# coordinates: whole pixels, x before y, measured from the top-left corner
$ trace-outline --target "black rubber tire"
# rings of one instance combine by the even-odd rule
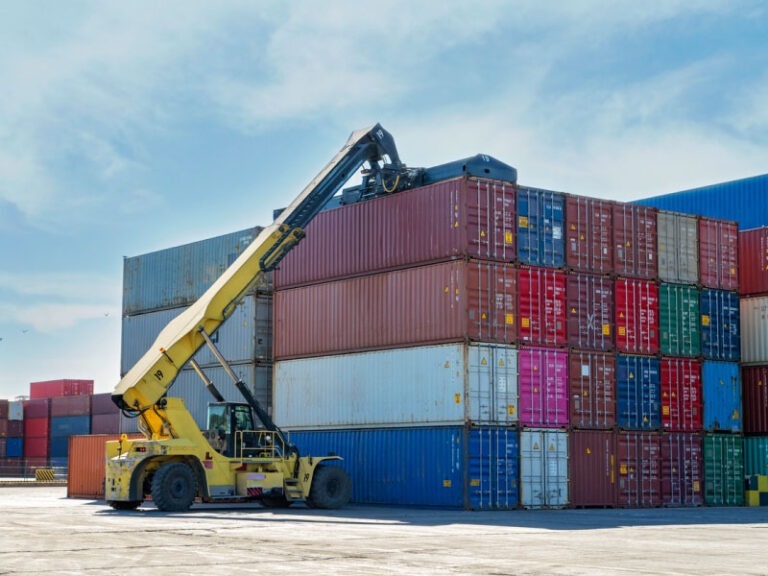
[[[264,496],[261,500],[261,504],[266,508],[288,508],[293,502],[288,500],[283,494],[279,496]]]
[[[189,510],[197,494],[197,479],[193,470],[188,464],[181,462],[171,462],[161,466],[155,473],[152,480],[152,498],[158,509],[168,512],[179,512]]]
[[[138,508],[143,501],[110,501],[106,503],[111,507],[116,510],[134,510]]]
[[[351,497],[351,481],[346,471],[338,466],[327,466],[319,465],[315,471],[313,478],[309,496],[307,499],[307,505],[312,508],[325,509],[336,509],[345,506],[349,501]]]

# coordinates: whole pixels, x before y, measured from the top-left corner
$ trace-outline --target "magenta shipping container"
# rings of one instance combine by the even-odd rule
[[[612,429],[616,424],[616,359],[614,355],[600,352],[570,351],[569,359],[570,426],[574,428],[585,429]]]
[[[737,290],[739,286],[739,265],[738,261],[739,251],[739,239],[738,226],[735,222],[706,218],[699,218],[699,248],[700,282],[705,287],[730,291]]]
[[[506,262],[516,259],[515,209],[516,187],[508,182],[462,177],[368,201],[353,204],[319,213],[306,229],[306,238],[285,257],[274,276],[274,287],[279,289],[466,257]]]
[[[702,416],[703,409],[702,402],[701,363],[697,360],[677,358],[664,358],[661,362],[661,419],[663,431],[696,432],[703,431]]]
[[[567,342],[569,347],[580,349],[590,349],[608,351],[614,349],[614,281],[606,277],[580,273],[570,273],[567,278],[567,295],[566,304],[567,326]]]
[[[565,345],[567,340],[566,319],[565,309],[566,303],[566,276],[565,272],[547,268],[532,267],[518,270],[518,293],[519,341],[526,344]]]
[[[569,426],[568,391],[568,353],[557,349],[534,347],[520,347],[518,356],[519,400],[519,416],[521,425],[526,426],[555,428]]]
[[[613,264],[615,272],[619,276],[647,279],[656,279],[658,275],[657,230],[657,209],[633,204],[613,203]]]
[[[768,226],[739,232],[738,242],[739,248],[739,270],[740,280],[739,293],[743,295],[753,295],[768,294]]]
[[[513,265],[475,261],[454,261],[439,264],[348,279],[274,292],[274,359],[278,360],[375,349],[405,347],[412,345],[457,342],[467,340],[492,343],[512,343],[517,339],[516,320],[517,272]]]
[[[609,274],[613,272],[612,224],[613,202],[599,199],[576,196],[566,196],[566,265],[571,270],[599,274]]]
[[[659,336],[659,297],[658,286],[655,282],[631,279],[616,279],[615,288],[616,348],[622,352],[651,355],[658,353],[660,349]]]

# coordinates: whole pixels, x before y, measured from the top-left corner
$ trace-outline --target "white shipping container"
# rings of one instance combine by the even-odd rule
[[[9,409],[8,420],[23,420],[23,401],[9,401]]]
[[[556,508],[565,506],[569,503],[568,488],[568,472],[569,464],[568,433],[563,430],[531,428],[521,430],[520,443],[521,505],[527,508]]]
[[[740,298],[740,324],[741,346],[741,360],[743,364],[768,364],[768,295],[759,297],[747,298]]]
[[[276,362],[274,374],[274,418],[278,425],[295,430],[395,426],[477,424],[511,425],[518,422],[517,349],[511,346],[479,344],[450,344],[368,352]]]

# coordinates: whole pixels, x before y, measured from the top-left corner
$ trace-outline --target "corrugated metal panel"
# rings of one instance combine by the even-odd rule
[[[768,295],[759,297],[745,298],[740,299],[740,329],[741,359],[744,364],[768,364]]]
[[[104,499],[104,494],[106,441],[118,441],[119,435],[109,434],[111,435],[94,435],[74,436],[69,439],[69,451],[67,497],[72,498]],[[133,438],[139,438],[136,434]]]
[[[717,290],[704,289],[700,292],[701,336],[702,354],[705,359],[737,362],[740,358],[740,320],[739,299],[736,293]]]
[[[47,418],[28,418],[24,420],[24,437],[29,438],[33,437],[37,438],[42,437],[46,437],[49,435],[50,427],[50,419],[46,417]]]
[[[517,506],[519,499],[518,479],[519,469],[519,437],[517,429],[502,427],[484,427],[468,429],[460,427],[440,427],[436,428],[395,428],[292,432],[291,439],[303,454],[321,456],[332,452],[345,458],[339,465],[347,470],[352,482],[352,501],[358,503],[447,507],[477,509],[511,509]]]
[[[744,473],[746,476],[753,475],[768,475],[768,436],[762,436],[758,437],[748,437],[744,438],[744,462],[745,466]]]
[[[614,349],[614,280],[605,277],[579,273],[572,273],[567,276],[566,304],[567,324],[567,342],[570,347],[581,349],[591,349],[608,351]]]
[[[24,447],[24,458],[36,458],[47,459],[49,448],[49,440],[47,436],[39,437],[31,437],[25,435],[23,449]]]
[[[617,203],[613,204],[613,244],[614,252],[613,256],[614,270],[620,276],[645,279],[656,279],[658,275],[657,234],[657,210],[650,208],[646,208],[630,204]]]
[[[76,395],[89,395],[93,393],[93,380],[67,379],[59,379],[57,380],[34,382],[30,383],[30,400]]]
[[[512,265],[473,261],[445,263],[303,287],[276,292],[274,296],[274,356],[276,360],[390,348],[470,340],[499,343],[513,343],[517,336],[515,316],[517,271]]]
[[[658,236],[658,255],[659,277],[662,281],[686,284],[696,284],[699,280],[699,264],[698,221],[696,217],[672,212],[660,211],[657,216]]]
[[[660,388],[660,361],[656,358],[644,356],[633,356],[617,355],[617,423],[622,429],[645,430],[656,430],[661,427]]]
[[[493,180],[458,178],[403,192],[322,212],[306,227],[306,237],[281,263],[274,277],[275,288],[280,289],[466,257],[511,262],[516,258],[515,237],[515,203],[516,187],[512,184]],[[339,257],[339,249],[343,249],[344,258]]]
[[[520,425],[537,427],[568,427],[569,420],[568,397],[568,352],[549,348],[523,347],[518,352]]]
[[[643,354],[656,354],[660,351],[658,326],[659,320],[659,301],[658,286],[655,282],[631,279],[616,279],[615,287],[616,349],[623,352]]]
[[[53,436],[49,438],[49,458],[60,458],[67,459],[68,455],[69,441],[70,435],[66,435],[62,436]],[[90,433],[90,429],[89,431],[84,433]]]
[[[613,203],[605,200],[568,195],[566,199],[566,264],[570,270],[598,274],[609,274],[613,272],[612,223]]]
[[[91,425],[90,434],[118,434],[120,431],[120,427],[121,417],[119,412],[111,414],[97,414],[91,416]]]
[[[569,467],[568,436],[567,431],[544,429],[525,429],[520,432],[520,477],[521,505],[527,508],[558,508],[568,505],[568,471]]]
[[[51,417],[90,415],[91,396],[87,395],[81,395],[79,396],[69,396],[52,398],[50,404],[50,413]]]
[[[738,435],[706,434],[703,441],[704,451],[704,474],[705,504],[709,506],[744,506],[744,478],[743,439]]]
[[[90,433],[90,415],[84,415],[66,416],[52,417],[50,420],[50,437],[58,437]]]
[[[742,367],[742,373],[743,425],[745,434],[757,434],[768,435],[768,366]]]
[[[6,451],[5,456],[11,458],[18,458],[22,457],[23,453],[23,437],[8,437],[6,440]]]
[[[132,315],[162,309],[182,307],[193,304],[235,260],[250,243],[257,237],[262,228],[256,227],[208,239],[125,259],[123,278],[123,316]]]
[[[570,433],[570,499],[573,507],[615,506],[617,501],[616,459],[617,461],[616,434],[611,431],[591,431],[575,430]]]
[[[507,346],[451,344],[282,361],[275,364],[274,419],[282,426],[292,429],[311,429],[422,425],[460,425],[466,422],[481,424],[514,424],[518,421],[517,362],[517,349]]]
[[[518,223],[517,227],[518,241],[518,259],[522,264],[559,268],[565,267],[565,243],[564,238],[565,216],[565,203],[563,194],[555,192],[524,187],[519,187],[517,195],[517,203]]]
[[[570,425],[575,428],[612,429],[616,424],[616,360],[614,355],[610,354],[594,352],[570,351],[569,359]]]
[[[0,421],[8,420],[9,408],[9,401],[6,399],[0,399]]]
[[[661,438],[662,472],[662,501],[665,506],[699,506],[703,504],[703,451],[702,436],[695,434],[687,433],[664,434]]]
[[[35,418],[48,418],[50,414],[50,401],[47,397],[43,399],[27,400],[23,402],[23,411],[24,419]]]
[[[112,400],[112,393],[101,393],[99,394],[94,394],[91,398],[91,407],[90,414],[95,415],[112,414],[119,413],[119,409]]]
[[[23,420],[24,416],[24,410],[23,401],[9,401],[9,409],[8,420]]]
[[[644,432],[622,432],[617,435],[618,461],[618,502],[620,506],[633,508],[650,507],[656,507],[662,504],[662,468],[661,435]]]
[[[763,227],[750,230],[744,230],[739,233],[739,268],[740,281],[739,292],[743,295],[751,295],[768,294],[768,227]]]
[[[702,367],[703,423],[704,429],[708,431],[728,431],[737,432],[742,430],[741,417],[741,386],[739,365],[735,363],[704,361]]]
[[[701,365],[699,361],[687,359],[672,359],[666,358],[661,361],[661,392],[662,426],[665,431],[694,432],[702,432],[702,394]]]
[[[739,236],[737,224],[728,221],[704,218],[700,218],[699,223],[699,247],[700,277],[702,285],[710,288],[728,290],[737,290],[739,285],[738,240]]]
[[[23,431],[24,429],[22,420],[6,420],[7,429],[7,436],[23,436]]]
[[[699,357],[701,353],[701,336],[699,302],[699,292],[697,288],[685,285],[661,283],[659,290],[660,349],[663,355],[682,357]]]
[[[517,285],[519,327],[519,339],[522,344],[565,345],[567,340],[566,319],[566,272],[537,267],[518,270]]]

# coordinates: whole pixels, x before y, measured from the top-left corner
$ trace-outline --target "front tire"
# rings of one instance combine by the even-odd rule
[[[278,496],[265,496],[261,499],[261,503],[263,507],[268,508],[288,508],[292,503],[283,494]]]
[[[106,503],[115,510],[125,511],[126,510],[134,510],[138,508],[143,501],[110,501]]]
[[[346,471],[338,466],[326,466],[320,465],[315,471],[313,478],[309,496],[307,499],[307,505],[312,508],[327,509],[336,509],[345,506],[349,501],[351,497],[351,482]]]
[[[197,479],[193,470],[188,464],[181,462],[171,462],[163,465],[156,471],[153,477],[151,487],[152,498],[159,510],[167,512],[180,512],[188,510],[191,506],[197,494]]]

